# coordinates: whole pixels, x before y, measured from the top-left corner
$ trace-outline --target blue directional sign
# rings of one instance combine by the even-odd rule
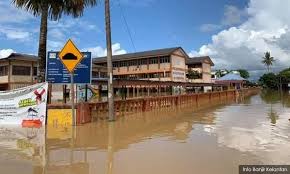
[[[46,77],[46,81],[50,83],[66,84],[71,82],[70,78],[72,77],[68,71],[61,61],[59,57],[59,52],[50,51],[52,52],[48,52],[47,60]],[[92,69],[92,63],[91,52],[83,52],[81,53],[85,56],[82,60],[77,66],[74,72],[74,83],[81,84],[89,84],[91,83]]]

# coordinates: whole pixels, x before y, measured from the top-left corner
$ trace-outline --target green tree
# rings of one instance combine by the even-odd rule
[[[267,68],[268,72],[270,72],[270,66],[272,66],[275,60],[273,56],[272,58],[270,52],[266,52],[263,58],[262,57],[262,62]]]
[[[223,70],[217,70],[215,74],[217,77],[218,78],[220,78],[224,76],[229,73],[231,72],[226,69]]]
[[[264,75],[260,77],[259,81],[260,85],[261,85],[266,88],[275,89],[277,89],[279,85],[279,80],[278,76],[273,73],[267,73],[269,74],[264,74]]]
[[[281,81],[283,84],[287,84],[290,83],[290,68],[289,68],[282,70],[279,74],[280,78],[281,76]]]
[[[200,72],[193,70],[189,69],[188,71],[187,78],[190,79],[198,79],[202,78],[202,74]]]
[[[235,70],[239,72],[241,77],[245,79],[248,79],[250,76],[249,72],[247,70],[243,69],[237,69],[239,70]]]
[[[21,8],[31,13],[36,17],[41,16],[40,29],[39,38],[38,57],[40,58],[39,69],[39,73],[40,81],[45,81],[46,56],[47,44],[47,31],[48,25],[47,23],[48,19],[55,20],[60,19],[63,14],[70,15],[74,17],[78,17],[82,16],[85,8],[89,6],[93,6],[97,4],[97,0],[12,0],[12,2],[17,8]]]

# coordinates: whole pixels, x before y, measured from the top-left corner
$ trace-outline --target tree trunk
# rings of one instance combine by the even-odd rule
[[[47,29],[48,11],[48,3],[45,1],[43,1],[42,5],[41,20],[39,38],[39,42],[38,57],[40,58],[39,65],[39,82],[44,82],[45,80],[46,62],[46,56],[47,38]]]

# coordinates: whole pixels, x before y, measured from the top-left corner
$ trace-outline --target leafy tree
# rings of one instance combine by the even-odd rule
[[[281,76],[281,81],[283,84],[287,84],[290,83],[290,68],[289,68],[282,70],[279,74],[280,78]]]
[[[239,72],[241,77],[245,79],[248,79],[250,76],[249,72],[247,70],[243,69],[237,69],[239,70],[235,70]]]
[[[222,70],[217,70],[215,74],[217,77],[218,78],[222,77],[229,73],[229,72],[231,72],[226,69]]]
[[[279,80],[278,76],[273,73],[267,73],[269,74],[264,74],[264,75],[260,77],[259,81],[260,85],[261,85],[266,88],[274,89],[278,89],[279,81]]]
[[[188,71],[187,78],[190,79],[201,79],[202,78],[202,74],[200,72],[193,70],[189,69]]]
[[[275,60],[273,56],[272,58],[270,52],[266,52],[263,58],[262,57],[262,62],[267,68],[268,72],[270,72],[270,66],[272,66]]]
[[[71,15],[74,17],[78,17],[82,16],[85,8],[89,6],[93,6],[97,4],[97,0],[12,0],[12,2],[17,8],[21,8],[31,13],[36,17],[41,16],[40,28],[39,41],[38,56],[40,59],[39,70],[40,74],[40,81],[44,81],[46,64],[46,59],[47,39],[47,22],[49,18],[52,20],[56,20],[60,19],[63,14],[67,15]]]

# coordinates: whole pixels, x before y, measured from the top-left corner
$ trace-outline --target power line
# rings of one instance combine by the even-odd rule
[[[118,5],[120,9],[121,14],[125,24],[126,28],[127,31],[130,38],[131,43],[134,49],[134,52],[136,52],[136,48],[134,43],[133,40],[131,32],[126,19],[124,13],[123,8],[122,8],[120,0],[118,0]]]

